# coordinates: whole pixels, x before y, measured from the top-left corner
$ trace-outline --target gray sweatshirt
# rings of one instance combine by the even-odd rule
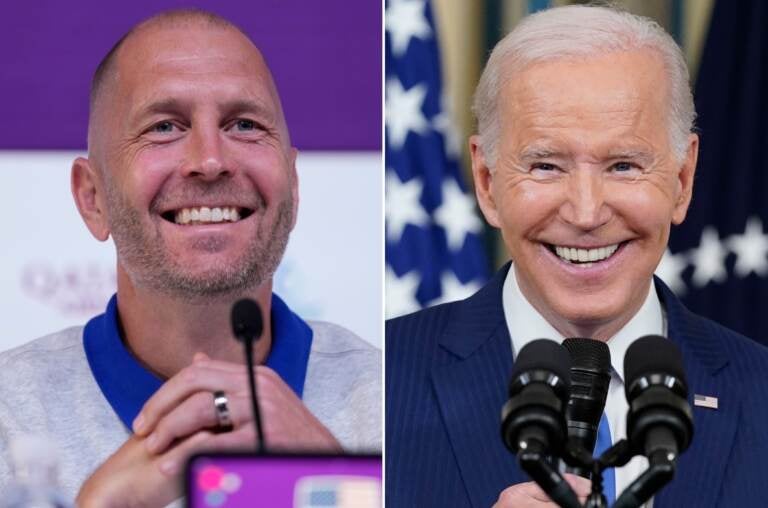
[[[67,496],[74,500],[82,483],[107,458],[123,444],[130,435],[129,431],[114,412],[95,381],[83,348],[82,327],[73,327],[41,338],[0,354],[0,493],[13,476],[8,449],[9,442],[17,435],[27,433],[46,436],[57,445],[60,459],[59,476],[61,486]],[[381,426],[382,392],[380,351],[344,328],[330,323],[309,321],[313,336],[302,400],[306,406],[333,434],[347,451],[381,451]]]

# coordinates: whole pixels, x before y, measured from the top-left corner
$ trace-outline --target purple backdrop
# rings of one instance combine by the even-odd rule
[[[0,17],[0,149],[85,149],[89,81],[99,61],[119,38],[135,23],[159,11],[175,7],[195,6],[217,13],[233,21],[249,34],[266,56],[280,91],[293,141],[302,150],[379,150],[381,142],[381,2],[376,0],[259,0],[217,1],[132,0],[123,2],[32,0],[4,4]]]

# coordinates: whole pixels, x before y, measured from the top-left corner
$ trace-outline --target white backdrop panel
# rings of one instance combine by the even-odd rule
[[[79,217],[69,191],[69,169],[76,152],[0,152],[0,224],[2,235],[0,248],[0,350],[15,346],[42,335],[71,325],[82,324],[94,315],[102,312],[115,287],[114,249],[112,242],[100,243],[92,238]],[[381,164],[379,153],[315,152],[301,154],[298,163],[300,198],[298,221],[275,281],[275,290],[304,318],[325,320],[342,324],[375,345],[381,348],[383,239]]]

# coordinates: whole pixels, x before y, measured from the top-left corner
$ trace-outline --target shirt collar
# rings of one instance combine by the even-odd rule
[[[565,339],[533,306],[522,293],[516,280],[514,263],[508,271],[503,287],[502,294],[504,313],[512,343],[513,355],[528,343],[538,338],[547,338],[562,343]],[[624,327],[608,341],[612,367],[619,379],[624,380],[623,361],[627,349],[631,343],[638,338],[650,334],[665,335],[662,306],[655,290],[650,290],[653,281],[649,280],[649,290],[643,305]]]
[[[86,324],[83,334],[85,353],[94,377],[104,396],[128,429],[146,401],[159,389],[163,381],[141,365],[125,346],[120,334],[117,306],[117,295],[113,295],[107,305],[105,313],[95,317]],[[276,372],[293,390],[298,396],[302,397],[312,339],[312,329],[277,296],[273,293],[271,305],[272,345],[265,364]]]

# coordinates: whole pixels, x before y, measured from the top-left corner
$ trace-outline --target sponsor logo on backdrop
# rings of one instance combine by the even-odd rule
[[[89,317],[103,312],[107,301],[116,290],[116,275],[115,268],[102,263],[90,262],[60,266],[42,261],[26,264],[21,272],[20,287],[25,295],[36,301],[47,305],[65,317]],[[275,291],[289,300],[293,309],[301,315],[306,315],[321,319],[324,313],[322,304],[302,289],[302,271],[292,259],[286,257],[278,270],[275,280]]]
[[[25,265],[21,272],[20,285],[22,292],[30,298],[55,310],[65,317],[89,317],[103,312],[107,301],[116,289],[116,272],[114,267],[98,262],[90,262],[72,263],[60,266],[44,261],[36,261]]]

